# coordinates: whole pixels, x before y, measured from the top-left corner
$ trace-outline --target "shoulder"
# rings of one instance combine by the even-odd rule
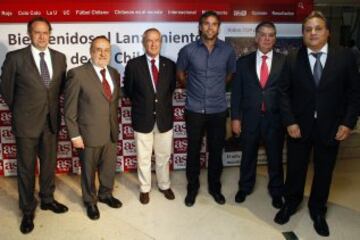
[[[173,66],[175,66],[174,60],[173,62],[171,59],[170,59],[166,57],[162,56],[160,56],[160,60],[164,62],[165,63],[169,64]]]
[[[20,58],[22,59],[24,55],[27,55],[25,54],[31,51],[29,47],[24,47],[26,48],[23,48],[11,51],[6,54],[6,58],[11,59]]]
[[[115,68],[109,65],[108,66],[109,73],[110,71],[111,73],[116,75],[120,75],[118,70]]]
[[[196,48],[200,47],[199,46],[199,40],[197,40],[195,41],[190,43],[186,45],[180,49],[180,52],[190,52]]]
[[[329,47],[329,52],[333,52],[337,57],[343,56],[344,57],[348,57],[353,55],[353,53],[350,48],[346,48],[341,46],[337,47]]]
[[[92,67],[90,63],[85,63],[85,64],[72,68],[68,71],[68,74],[80,74],[84,72],[89,71],[89,67]]]
[[[127,67],[138,64],[143,61],[145,56],[143,55],[136,57],[131,59],[127,62],[126,67]]]
[[[228,43],[220,39],[219,40],[218,38],[217,43],[223,50],[230,52],[234,52],[235,51],[233,47]]]
[[[242,56],[238,58],[237,63],[239,65],[245,64],[246,63],[250,61],[250,59],[252,59],[256,57],[256,52],[253,52]]]
[[[51,48],[49,48],[50,53],[55,57],[61,58],[64,59],[66,58],[65,54],[63,54],[63,53],[58,51]]]

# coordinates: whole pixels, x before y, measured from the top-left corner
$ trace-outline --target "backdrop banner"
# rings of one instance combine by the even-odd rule
[[[257,23],[265,19],[275,21],[277,29],[277,42],[275,50],[286,54],[289,49],[301,46],[301,21],[312,9],[312,1],[301,1],[279,0],[270,2],[266,1],[256,1],[256,4],[240,0],[208,1],[204,3],[200,1],[185,1],[181,3],[170,3],[166,1],[157,1],[156,5],[141,1],[102,1],[101,7],[94,1],[84,1],[74,4],[69,1],[47,2],[27,4],[14,4],[7,0],[3,2],[0,11],[0,65],[4,60],[7,52],[25,47],[30,44],[30,39],[27,34],[26,24],[32,17],[40,15],[46,17],[51,21],[53,29],[50,41],[50,47],[64,53],[67,57],[68,70],[89,61],[89,50],[92,39],[98,35],[106,35],[110,40],[112,47],[111,65],[117,69],[122,75],[127,62],[131,59],[144,53],[142,43],[142,33],[148,28],[154,27],[159,29],[162,34],[162,45],[161,54],[175,61],[179,50],[185,45],[198,39],[198,18],[206,9],[213,9],[218,12],[222,20],[219,38],[231,44],[239,57],[254,51],[256,47],[253,40]],[[131,103],[126,99],[122,99],[119,104],[119,113],[120,131],[118,143],[117,162],[117,171],[127,171],[136,169],[136,156],[133,130],[131,126]],[[16,175],[16,150],[15,139],[11,129],[11,113],[0,95],[0,175],[11,176]],[[185,89],[176,89],[173,97],[174,113],[174,130],[173,153],[171,161],[171,169],[184,169],[186,164],[187,139],[184,118],[184,108],[186,93]],[[63,118],[59,134],[57,172],[61,173],[68,172],[80,173],[79,159],[76,152],[72,147]],[[230,166],[239,165],[241,153],[228,132],[227,144],[223,156],[224,166]],[[202,166],[206,167],[207,149],[205,140],[201,152]],[[259,162],[264,163],[266,159],[262,148],[259,152]],[[229,92],[227,97],[229,105],[230,99]]]

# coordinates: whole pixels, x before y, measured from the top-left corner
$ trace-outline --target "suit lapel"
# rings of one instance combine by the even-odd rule
[[[28,70],[29,68],[29,73],[31,73],[35,75],[34,81],[41,85],[45,88],[43,81],[42,81],[40,73],[36,65],[31,49],[31,45],[29,45],[29,47],[27,49],[25,58],[26,58],[25,64],[26,63]]]
[[[145,83],[144,84],[149,87],[153,92],[154,90],[154,89],[150,72],[149,67],[147,62],[147,58],[145,54],[144,54],[141,59],[141,65],[142,65],[141,69],[143,69],[143,74]]]
[[[103,95],[105,99],[107,97],[105,96],[101,82],[101,78],[100,80],[91,62],[89,60],[86,64],[86,66],[88,69],[88,71],[86,71],[88,74],[89,79],[90,83],[96,86]]]
[[[108,68],[109,72],[111,77],[111,79],[113,83],[114,88],[112,94],[112,101],[117,98],[115,97],[117,92],[118,92],[118,84],[120,83],[117,81],[121,79],[117,79],[117,77],[113,69],[109,67]]]
[[[275,75],[280,73],[281,64],[280,63],[280,57],[278,53],[273,52],[273,57],[271,65],[271,67],[268,79],[266,83],[265,88],[271,84],[274,80],[275,78],[276,80]]]
[[[59,68],[58,69],[58,64],[56,64],[57,59],[55,58],[55,54],[52,49],[49,49],[52,65],[53,66],[48,66],[49,69],[51,67],[53,71],[52,77],[51,79],[49,89],[54,82],[56,76],[57,76]]]
[[[300,66],[303,66],[303,70],[305,75],[304,80],[309,82],[308,83],[314,88],[316,88],[315,81],[313,77],[313,76],[309,59],[307,52],[307,49],[304,45],[299,51],[299,58]]]
[[[160,56],[159,59],[159,77],[157,85],[157,91],[160,92],[164,86],[165,84],[165,80],[164,76],[166,76],[166,71],[167,67],[165,62],[163,58],[163,57]]]
[[[257,76],[256,63],[256,51],[252,53],[249,57],[250,63],[249,61],[249,66],[251,77],[252,80],[256,82],[254,83],[257,84],[261,89],[261,87],[258,75]]]
[[[331,73],[331,69],[333,69],[335,63],[334,59],[334,54],[335,54],[333,49],[329,47],[328,50],[328,54],[326,59],[325,66],[324,65],[323,69],[319,85],[319,87],[323,86],[324,82],[325,84],[328,78],[329,79],[331,76],[330,71]]]

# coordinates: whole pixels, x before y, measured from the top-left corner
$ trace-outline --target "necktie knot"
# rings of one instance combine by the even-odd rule
[[[265,55],[264,55],[260,58],[262,58],[262,61],[266,61],[268,57]]]
[[[103,78],[105,78],[106,74],[106,69],[101,69],[100,72]]]
[[[151,59],[151,64],[154,65],[155,63],[155,59]]]
[[[44,59],[44,55],[45,53],[44,52],[40,52],[39,54],[41,59]]]
[[[316,59],[315,63],[313,67],[313,75],[315,82],[316,86],[319,86],[320,81],[322,73],[323,68],[321,63],[320,58],[322,54],[322,52],[320,52],[314,53],[314,52],[310,54]]]
[[[322,52],[316,52],[318,53],[313,52],[310,54],[318,60],[320,60],[320,58],[322,54]]]

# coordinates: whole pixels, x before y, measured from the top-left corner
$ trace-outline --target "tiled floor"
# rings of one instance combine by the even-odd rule
[[[305,201],[300,211],[292,217],[289,223],[282,227],[272,222],[277,209],[272,208],[269,197],[266,191],[267,179],[265,166],[259,166],[257,183],[254,193],[247,198],[246,202],[240,205],[234,202],[234,197],[237,189],[238,173],[238,167],[226,168],[223,174],[223,192],[227,199],[227,203],[221,206],[216,204],[207,192],[206,179],[206,169],[201,172],[201,190],[193,208],[188,208],[183,204],[186,183],[184,171],[172,172],[173,188],[177,198],[173,201],[167,201],[157,189],[155,179],[153,183],[153,189],[150,195],[150,203],[144,207],[138,200],[137,178],[135,173],[118,174],[116,178],[114,195],[122,200],[124,206],[119,209],[110,209],[106,205],[99,203],[101,218],[95,222],[88,219],[81,200],[80,179],[78,175],[59,175],[57,179],[56,199],[70,207],[69,212],[62,215],[56,215],[48,211],[37,210],[36,214],[34,231],[28,235],[22,235],[19,230],[21,216],[17,206],[17,193],[16,178],[0,178],[0,240],[16,239],[45,239],[88,240],[129,239],[148,240],[146,239],[167,240],[177,239],[182,240],[200,239],[233,240],[237,239],[252,240],[279,240],[284,239],[281,233],[285,231],[294,231],[300,239],[312,240],[320,239],[313,230],[312,223],[309,217]],[[329,205],[328,218],[331,234],[327,239],[346,240],[358,240],[360,235],[360,149],[355,146],[360,144],[360,136],[354,134],[341,149],[340,156],[334,176]],[[310,188],[309,182],[306,187],[306,194]],[[309,178],[313,175],[310,167]]]

